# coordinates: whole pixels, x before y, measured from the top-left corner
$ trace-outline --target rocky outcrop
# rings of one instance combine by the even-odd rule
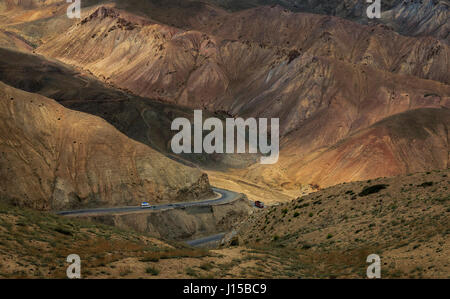
[[[211,194],[207,176],[198,170],[178,164],[146,146],[128,138],[102,119],[84,113],[68,110],[54,101],[39,95],[21,91],[0,83],[0,198],[5,199],[14,204],[43,210],[77,209],[75,208],[127,205],[136,205],[145,200],[154,203],[161,202],[190,200]]]

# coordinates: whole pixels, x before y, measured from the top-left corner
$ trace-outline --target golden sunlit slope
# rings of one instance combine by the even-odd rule
[[[84,113],[68,110],[54,101],[38,95],[21,91],[0,83],[0,155],[0,195],[5,199],[15,204],[43,210],[55,210],[86,207],[129,205],[136,205],[145,200],[150,202],[173,201],[181,201],[198,198],[211,192],[207,176],[196,169],[189,168],[174,162],[146,146],[129,139],[120,133],[104,120]]]
[[[67,9],[70,4],[65,1],[59,0],[48,0],[12,1],[0,2],[0,30],[9,33],[5,36],[0,36],[0,46],[30,52],[44,42],[53,36],[64,33],[71,26],[78,22],[78,19],[70,19],[67,15]],[[97,4],[105,2],[111,4],[109,1],[94,0],[85,0],[81,1],[81,16],[89,13]],[[14,42],[18,39],[23,40],[29,47],[24,47],[20,44]]]

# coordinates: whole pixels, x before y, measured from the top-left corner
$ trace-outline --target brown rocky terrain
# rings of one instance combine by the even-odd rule
[[[324,1],[273,0],[265,1],[245,0],[240,1],[214,0],[167,0],[162,2],[154,0],[116,0],[113,5],[120,9],[126,10],[135,14],[149,17],[157,22],[185,29],[194,29],[198,23],[217,18],[228,14],[227,11],[238,11],[244,9],[251,9],[263,5],[277,6],[289,11],[336,16],[363,24],[384,24],[401,34],[415,36],[433,36],[448,42],[448,10],[449,4],[447,0],[416,0],[412,1],[394,0],[382,1],[382,18],[375,20],[368,19],[365,12],[368,4],[356,0],[336,1]],[[0,27],[6,25],[8,30],[19,34],[29,41],[36,45],[40,45],[50,36],[66,31],[75,22],[64,17],[68,4],[60,1],[3,1],[0,5]],[[83,15],[97,5],[111,5],[111,2],[98,0],[82,0]]]
[[[1,97],[1,151],[1,183],[0,193],[4,199],[15,204],[43,210],[56,210],[85,207],[128,205],[135,205],[145,200],[150,202],[173,201],[181,201],[200,197],[211,193],[207,176],[198,170],[186,167],[173,161],[144,145],[136,142],[123,135],[102,119],[86,114],[69,110],[48,98],[18,90],[1,83],[0,93]]]
[[[20,50],[25,52],[29,52],[33,50],[33,46],[27,41],[18,35],[14,33],[4,30],[0,29],[0,43],[3,47],[8,48]]]
[[[158,212],[88,217],[90,219],[141,232],[135,233],[0,204],[0,276],[5,277],[63,277],[65,251],[79,250],[88,256],[86,277],[269,278],[306,277],[310,278],[365,277],[367,255],[374,253],[381,254],[383,277],[448,278],[449,149],[450,97],[448,0],[384,0],[382,19],[368,21],[364,14],[366,5],[360,1],[235,0],[151,0],[83,1],[82,20],[70,20],[65,16],[66,2],[50,0],[1,1],[0,7],[0,80],[0,106],[0,198],[5,202],[41,210],[51,210],[161,202],[195,199],[209,193],[208,178],[195,165],[206,168],[215,186],[246,193],[251,200],[260,200],[271,206],[242,221],[253,210],[241,200],[233,205]],[[281,150],[279,163],[269,166],[256,165],[254,156],[207,155],[175,156],[170,152],[171,122],[177,117],[192,118],[193,108],[204,109],[204,115],[220,117],[280,117]],[[229,238],[231,247],[212,251],[195,250],[152,237],[187,239],[231,229],[236,222],[242,222]],[[78,240],[68,245],[69,238]]]
[[[291,11],[298,12],[306,12],[318,14],[337,16],[361,23],[366,24],[371,22],[386,24],[398,32],[406,35],[417,36],[433,36],[444,40],[449,41],[449,26],[448,22],[449,12],[449,2],[446,0],[415,0],[411,1],[399,0],[389,0],[381,1],[381,9],[382,15],[381,19],[372,20],[366,17],[366,9],[370,4],[357,0],[331,1],[310,0],[312,1],[292,0],[209,0],[211,2],[233,11],[256,7],[262,5],[280,5]]]
[[[448,83],[449,79],[447,72],[448,64],[446,56],[449,50],[448,45],[441,40],[426,36],[413,38],[401,35],[389,28],[381,24],[362,25],[336,17],[302,13],[294,13],[277,6],[273,7],[264,6],[210,18],[193,25],[195,29],[204,31],[217,36],[234,40],[252,41],[267,47],[274,47],[288,51],[298,51],[292,58],[303,55],[329,57],[337,60],[359,65],[368,65],[378,69],[394,73],[407,74]]]
[[[205,108],[211,111],[223,111],[225,116],[280,117],[282,141],[280,164],[271,168],[256,166],[239,172],[253,183],[268,185],[279,189],[298,190],[310,183],[326,186],[339,182],[405,173],[410,169],[427,170],[426,164],[442,167],[447,163],[443,155],[424,155],[432,160],[416,161],[417,155],[405,155],[400,163],[389,164],[388,154],[379,156],[385,163],[375,163],[369,167],[361,156],[342,169],[339,176],[327,176],[329,165],[338,166],[345,153],[339,157],[329,153],[342,141],[363,132],[384,118],[413,109],[429,107],[448,107],[449,86],[448,69],[448,46],[445,42],[429,37],[409,37],[400,35],[389,27],[373,24],[361,25],[335,17],[292,12],[277,6],[267,6],[232,12],[204,3],[187,1],[168,1],[164,7],[154,1],[134,2],[119,1],[114,6],[88,7],[84,12],[85,18],[69,28],[69,23],[61,27],[67,28],[67,32],[47,34],[39,43],[38,52],[83,69],[110,84],[138,95],[192,108]],[[167,141],[171,138],[164,130],[173,118],[168,117],[163,127],[152,121],[152,135],[143,130],[154,117],[142,117],[142,121],[135,122],[129,111],[133,111],[139,100],[123,113],[123,102],[95,105],[79,100],[75,103],[67,90],[65,95],[57,94],[71,107],[103,117],[128,136],[168,154]],[[51,90],[44,78],[38,83],[29,77],[18,81],[5,70],[8,82],[16,87],[38,89],[45,95],[44,89]],[[403,143],[408,144],[414,142],[415,135],[407,135]],[[170,24],[168,17],[183,23]],[[365,155],[370,155],[370,147],[367,143]],[[249,165],[240,161],[229,165]],[[392,2],[389,7],[393,9],[398,3]],[[404,151],[398,147],[391,153]],[[101,3],[93,1],[87,5],[96,5]],[[201,163],[202,159],[196,158],[193,162]],[[176,15],[188,11],[184,17]],[[315,163],[320,161],[320,171]],[[22,32],[16,25],[15,30]]]
[[[254,278],[270,277],[275,268],[277,277],[284,278],[293,277],[289,269],[292,263],[289,259],[274,256],[267,252],[256,253],[251,249],[238,247],[210,250],[192,248],[176,242],[156,239],[146,234],[77,219],[59,217],[49,213],[5,205],[0,199],[0,278],[29,278],[46,279],[53,278],[62,279],[66,278],[66,270],[69,265],[66,261],[67,256],[76,252],[82,260],[81,278],[120,278],[124,279],[137,278]]]
[[[372,126],[347,138],[321,153],[315,156],[305,158],[309,161],[299,168],[288,166],[289,172],[294,172],[288,176],[297,178],[297,182],[316,184],[325,187],[334,185],[338,183],[364,179],[373,179],[379,177],[396,175],[400,173],[410,173],[438,169],[449,169],[449,145],[450,109],[421,109],[413,110],[384,119]]]
[[[170,148],[170,141],[175,132],[171,130],[171,124],[174,119],[179,117],[194,118],[192,109],[137,96],[101,81],[90,74],[73,68],[57,61],[49,60],[39,55],[0,48],[0,81],[19,89],[38,94],[54,99],[67,108],[99,116],[107,121],[124,134],[137,141],[145,144],[177,161],[190,165],[197,164],[208,168],[223,169],[229,167],[241,168],[253,164],[257,158],[253,155],[232,154],[228,155],[186,154],[179,156],[173,155]],[[204,111],[204,117],[215,116],[221,118],[225,117],[221,113],[217,114]]]
[[[71,218],[65,218],[24,208],[12,207],[0,202],[0,276],[4,278],[64,278],[67,265],[65,258],[76,251],[83,259],[82,277],[103,278],[365,278],[367,266],[366,259],[369,254],[380,254],[382,278],[448,278],[449,226],[448,170],[445,170],[339,185],[299,198],[293,202],[270,208],[252,215],[249,221],[240,226],[238,238],[232,239],[233,246],[214,250],[193,249],[170,241],[161,241],[144,234]]]
[[[361,130],[327,148],[321,148],[306,155],[302,155],[295,151],[297,140],[303,139],[287,138],[285,150],[278,164],[274,167],[256,165],[238,172],[254,181],[259,181],[262,176],[265,183],[270,186],[280,186],[280,181],[284,189],[297,189],[306,184],[328,187],[339,183],[371,179],[387,176],[439,169],[449,169],[449,141],[450,110],[446,108],[423,108],[400,113],[380,121],[366,129]]]
[[[256,182],[263,181],[295,188],[306,176],[311,181],[310,175],[316,166],[307,163],[324,150],[389,116],[422,107],[448,107],[448,44],[429,37],[414,38],[402,36],[385,27],[359,25],[334,17],[289,12],[277,7],[263,7],[231,13],[223,13],[193,20],[191,26],[202,31],[186,30],[155,23],[149,19],[132,17],[130,13],[107,7],[101,7],[65,33],[40,47],[37,52],[85,69],[108,82],[139,95],[194,108],[205,108],[212,111],[223,111],[233,116],[279,117],[281,121],[282,146],[281,151],[282,161],[288,161],[266,171],[263,179],[259,165],[249,172],[249,178]],[[415,162],[415,155],[406,155],[402,166],[391,165],[389,169],[378,163],[371,177],[405,173],[409,169],[425,170],[423,162]],[[346,180],[337,176],[334,180],[314,176],[315,184],[326,182],[326,186]],[[368,178],[364,171],[348,170],[351,180]],[[355,168],[363,168],[364,160],[352,161]],[[429,165],[446,165],[446,159]],[[287,172],[283,169],[301,169],[305,174],[291,170]],[[324,164],[335,164],[335,160],[327,160]]]
[[[33,48],[35,48],[53,36],[64,33],[67,29],[79,20],[67,18],[66,12],[69,5],[66,1],[54,0],[48,0],[12,1],[9,0],[0,2],[0,29],[7,32],[8,36],[0,40],[0,46],[28,51],[32,49],[25,48],[12,44],[13,37],[18,37],[23,40]],[[103,1],[95,0],[81,0],[82,14],[84,14],[86,10],[90,11],[90,8]]]
[[[363,259],[373,253],[379,254],[382,260],[382,277],[409,277],[448,278],[450,265],[448,259],[450,251],[449,227],[450,199],[449,194],[450,182],[448,178],[450,171],[444,170],[401,176],[341,184],[325,189],[252,215],[249,220],[238,227],[239,244],[255,248],[282,248],[277,250],[284,251],[292,250],[304,260],[309,260],[315,256],[315,267],[326,273],[335,273],[340,277],[354,274],[358,267],[352,267],[350,260]],[[342,264],[342,268],[336,270],[337,264]]]
[[[230,110],[229,106],[238,100],[226,97],[225,91],[235,96],[243,84],[248,85],[254,80],[258,90],[253,91],[253,99],[272,86],[272,92],[276,92],[274,82],[280,81],[280,73],[291,79],[298,75],[297,58],[327,57],[332,61],[342,61],[352,65],[366,66],[394,73],[412,75],[445,83],[449,82],[447,70],[449,66],[446,57],[449,51],[448,45],[430,38],[413,38],[403,37],[385,28],[374,26],[357,26],[351,22],[331,17],[285,12],[279,8],[262,7],[214,18],[194,27],[202,32],[181,30],[163,25],[147,23],[125,12],[105,7],[101,7],[62,36],[57,37],[38,49],[40,53],[90,70],[96,75],[143,96],[163,99],[188,105],[212,107]],[[220,101],[225,103],[223,107],[213,104]],[[206,76],[210,81],[201,81]],[[213,35],[204,35],[205,31]],[[132,58],[134,62],[126,63]]]
[[[391,9],[383,12],[380,21],[389,26],[400,33],[413,36],[433,36],[449,43],[450,39],[449,8],[450,4],[448,0],[443,1],[431,0],[415,0],[413,1],[398,1],[397,5]]]

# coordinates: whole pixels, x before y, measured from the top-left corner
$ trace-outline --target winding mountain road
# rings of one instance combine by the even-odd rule
[[[206,244],[213,242],[216,242],[222,240],[226,233],[221,233],[214,235],[205,237],[203,238],[193,240],[185,241],[185,243],[191,246],[195,247],[199,247]]]
[[[89,209],[66,211],[61,211],[55,213],[63,216],[80,216],[90,214],[109,214],[129,212],[137,212],[161,210],[170,209],[183,208],[197,206],[208,206],[227,203],[231,202],[237,199],[239,194],[235,192],[223,189],[213,187],[212,190],[221,196],[219,198],[200,201],[169,203],[171,204],[154,205],[149,208],[142,208],[138,206],[121,207],[107,208]]]

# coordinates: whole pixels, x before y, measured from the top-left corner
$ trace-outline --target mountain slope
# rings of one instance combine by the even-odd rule
[[[306,262],[314,257],[313,264],[317,273],[336,273],[338,277],[344,277],[360,269],[359,277],[365,276],[368,264],[364,264],[369,254],[378,254],[381,258],[382,277],[408,277],[449,278],[449,270],[448,255],[450,251],[449,232],[450,197],[448,191],[450,170],[437,171],[348,183],[337,185],[296,199],[291,202],[268,208],[252,216],[237,228],[239,243],[252,248],[271,248],[273,252],[281,251],[285,253],[292,252],[292,256],[298,256]]]
[[[99,78],[139,95],[193,108],[205,108],[211,111],[224,111],[229,115],[247,117],[279,117],[281,126],[281,164],[269,169],[256,164],[247,174],[250,179],[298,185],[300,178],[312,181],[309,176],[285,169],[306,169],[310,160],[338,142],[390,116],[413,109],[429,107],[449,107],[448,46],[435,39],[403,37],[383,27],[369,27],[330,17],[287,12],[277,7],[263,7],[201,20],[196,27],[209,32],[189,31],[155,23],[146,18],[134,18],[127,12],[102,6],[65,34],[40,47],[37,52],[89,70]],[[383,176],[404,173],[406,167],[387,168],[378,163],[372,173]],[[352,180],[365,178],[368,174],[363,171],[350,176]],[[434,166],[446,165],[447,158],[439,154],[440,161],[433,162]],[[314,176],[315,183],[325,182],[326,171],[321,171],[324,177]],[[414,159],[411,155],[405,163],[410,166],[414,165]],[[359,160],[355,167],[362,167],[365,162]],[[268,169],[269,174],[261,175],[261,169]]]
[[[389,26],[399,33],[412,36],[431,36],[450,42],[449,29],[449,0],[414,0],[410,1],[400,0],[387,0],[381,1],[381,9],[382,15],[381,19],[369,19],[366,14],[366,9],[371,4],[364,1],[354,0],[348,0],[342,1],[336,0],[328,1],[312,0],[308,1],[296,0],[210,0],[208,1],[234,11],[251,8],[263,5],[280,5],[285,8],[295,12],[306,12],[318,14],[337,16],[364,24],[371,23],[382,23]]]
[[[359,65],[369,65],[375,68],[394,73],[408,74],[449,84],[449,78],[447,70],[449,66],[448,55],[450,49],[448,44],[440,40],[428,36],[412,38],[400,35],[391,29],[381,24],[362,25],[340,18],[320,15],[301,13],[295,13],[285,10],[278,6],[272,7],[264,6],[210,18],[206,18],[193,26],[197,30],[203,31],[213,35],[228,39],[244,41],[252,41],[268,47],[275,47],[290,50],[296,50],[299,55],[321,56]]]
[[[390,10],[383,12],[380,21],[392,27],[393,29],[402,34],[414,36],[433,36],[450,43],[450,21],[449,23],[450,15],[450,2],[446,0],[445,1],[427,0],[416,0],[412,1],[402,1]]]
[[[386,118],[372,126],[347,138],[316,156],[306,158],[307,162],[300,167],[294,167],[295,162],[289,161],[288,173],[290,177],[296,178],[297,182],[316,184],[325,187],[344,182],[372,179],[382,177],[439,169],[446,169],[450,166],[449,161],[450,143],[449,145],[450,111],[447,107],[442,109],[419,109],[409,111]]]
[[[66,108],[98,116],[106,120],[121,132],[130,138],[147,145],[177,161],[190,165],[194,163],[207,167],[223,168],[228,166],[241,167],[254,163],[258,159],[256,155],[229,154],[225,155],[191,154],[186,154],[181,157],[174,155],[171,150],[171,140],[176,131],[171,130],[172,120],[181,117],[193,119],[193,109],[183,107],[133,95],[101,81],[88,73],[79,71],[68,65],[37,55],[0,48],[0,80],[13,87],[54,99]],[[204,111],[204,118],[213,116],[223,118],[221,113],[216,114]]]
[[[409,85],[410,78],[394,76],[403,74],[448,83],[448,62],[445,58],[449,50],[446,45],[439,45],[438,41],[426,42],[411,38],[405,43],[395,41],[392,37],[380,37],[375,32],[372,50],[365,42],[351,50],[348,46],[355,37],[346,33],[351,23],[335,19],[326,21],[325,17],[310,16],[307,20],[296,15],[289,18],[291,25],[304,26],[317,33],[308,41],[298,42],[298,47],[304,43],[310,45],[304,52],[286,47],[284,41],[288,39],[281,34],[275,34],[282,19],[279,10],[266,8],[245,13],[255,26],[247,29],[251,40],[229,40],[242,32],[231,24],[240,19],[240,15],[231,16],[223,27],[230,31],[218,32],[218,36],[210,35],[195,31],[185,31],[164,25],[154,24],[149,20],[133,18],[127,13],[103,6],[66,33],[37,49],[40,53],[89,70],[98,77],[140,95],[195,108],[206,108],[213,111],[223,110],[232,115],[259,116],[263,110],[266,116],[277,115],[286,127],[285,132],[295,128],[300,120],[313,115],[320,105],[328,105],[337,92],[349,100],[347,93],[362,93],[361,86],[372,85],[373,96],[386,95],[384,89],[391,89],[391,81],[396,81],[411,94],[420,93],[410,89],[433,88],[427,92],[447,96],[447,86],[424,81]],[[325,33],[322,24],[331,30],[336,30],[333,46],[327,50],[328,39],[319,38]],[[340,76],[343,71],[354,77],[360,86],[348,84],[347,78]],[[290,115],[284,116],[282,110],[291,112],[302,111],[294,117]],[[364,27],[359,29],[363,35],[371,36],[370,30]],[[269,30],[262,25],[262,21],[273,20]],[[264,45],[264,38],[257,38],[262,31],[270,42]],[[391,34],[380,28],[380,34]],[[336,29],[336,24],[342,25],[342,29]],[[301,101],[314,102],[312,106]],[[351,52],[344,58],[339,55]],[[382,44],[393,46],[391,50]],[[210,26],[210,31],[215,32],[214,27]],[[297,24],[305,20],[306,24]],[[417,51],[410,50],[416,47]]]
[[[190,109],[199,108],[229,116],[280,118],[281,148],[280,165],[269,168],[256,165],[243,173],[254,182],[262,181],[272,186],[290,186],[297,189],[298,184],[309,182],[325,186],[340,181],[329,177],[326,165],[335,163],[338,157],[324,152],[343,140],[359,133],[385,118],[413,109],[449,107],[449,47],[445,42],[429,37],[404,37],[383,25],[361,25],[335,17],[291,12],[278,6],[254,8],[233,13],[214,9],[207,5],[190,2],[181,10],[177,1],[170,2],[166,17],[174,13],[199,9],[191,18],[184,19],[185,25],[176,27],[163,24],[162,5],[147,0],[140,5],[117,3],[123,10],[102,5],[66,32],[51,39],[38,48],[37,52],[83,69],[110,84],[143,97],[147,97]],[[372,177],[369,173],[384,176],[403,173],[427,162],[434,167],[444,167],[448,158],[440,154],[432,157],[433,161],[409,155],[401,164],[385,166],[382,162],[369,167],[362,158],[348,163],[354,166],[344,167],[342,180],[354,180]],[[142,122],[130,122],[130,115],[136,115],[136,103],[128,107],[122,102],[113,109],[106,108],[113,115],[103,117],[134,139],[150,144]],[[75,105],[84,111],[98,114],[106,105],[98,106],[79,102]],[[320,156],[323,160],[320,171],[312,173],[311,161]],[[439,131],[432,146],[441,147],[446,136],[444,131]],[[157,137],[160,148],[167,148],[168,135],[162,131],[163,138]],[[151,6],[160,7],[152,14]]]
[[[89,207],[127,205],[136,205],[145,200],[151,202],[188,200],[209,194],[210,190],[207,176],[196,169],[189,168],[174,162],[144,145],[131,140],[120,133],[105,121],[99,118],[66,109],[52,100],[38,95],[21,91],[0,83],[0,112],[1,116],[0,137],[0,174],[1,180],[0,195],[14,204],[45,210],[56,210]]]

